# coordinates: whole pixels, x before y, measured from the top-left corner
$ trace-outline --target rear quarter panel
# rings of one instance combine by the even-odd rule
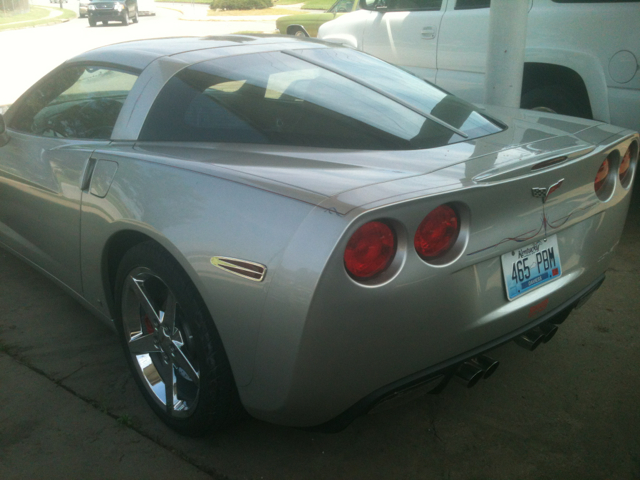
[[[479,182],[474,179],[478,171],[472,163],[499,162],[501,153],[493,154],[493,159],[475,159],[425,176],[391,182],[415,190],[406,200],[387,199],[354,209],[348,216],[350,224],[332,252],[316,288],[298,344],[287,345],[283,334],[279,344],[279,358],[270,357],[274,363],[262,362],[262,355],[277,344],[261,344],[276,340],[261,336],[258,361],[261,373],[250,387],[266,392],[255,415],[268,420],[295,425],[311,426],[329,420],[377,389],[482,346],[523,327],[556,308],[586,288],[605,272],[621,234],[630,200],[630,189],[618,185],[606,201],[599,201],[593,190],[594,175],[613,145],[625,138],[631,139],[630,132],[614,135],[605,131],[606,144],[560,167],[529,174]],[[398,273],[374,285],[364,285],[353,280],[344,270],[343,253],[350,235],[362,224],[377,219],[392,221],[398,236]],[[548,235],[557,235],[563,271],[562,277],[511,301],[506,300],[500,256]],[[441,265],[430,265],[419,258],[413,247],[413,236],[420,222],[429,211],[445,202],[459,205],[468,228],[463,240],[464,248],[459,257]],[[541,200],[532,197],[531,188],[551,185],[565,178],[564,186],[543,206]],[[287,371],[293,366],[289,384],[272,385],[265,381],[276,372]],[[296,349],[286,361],[282,350]],[[545,215],[549,223],[545,234],[543,220]]]
[[[110,288],[105,279],[105,250],[111,237],[126,231],[139,232],[158,242],[177,259],[190,277],[206,303],[223,340],[238,386],[248,384],[253,376],[254,355],[267,292],[279,277],[280,264],[287,246],[300,225],[313,209],[312,205],[243,184],[184,169],[154,163],[151,157],[142,154],[132,155],[132,147],[122,146],[121,154],[97,150],[93,156],[99,160],[109,160],[118,164],[117,172],[105,198],[99,198],[89,193],[83,193],[81,251],[85,298],[97,308],[110,316]],[[231,274],[210,264],[212,256],[226,256],[260,263],[267,267],[266,279],[258,283]],[[309,267],[301,276],[313,278],[321,267]],[[286,269],[295,271],[301,266],[287,265]],[[297,301],[304,306],[305,300],[301,295]]]

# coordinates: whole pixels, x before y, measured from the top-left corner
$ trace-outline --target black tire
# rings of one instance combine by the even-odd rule
[[[128,26],[129,24],[129,15],[127,10],[125,10],[124,13],[122,20],[122,25],[124,26]]]
[[[88,19],[90,27],[95,27],[96,25],[96,21],[94,19],[90,18]]]
[[[136,6],[136,8],[135,13],[133,18],[132,21],[135,24],[137,24],[139,20],[139,16],[138,11]]]
[[[290,35],[291,35],[302,38],[308,38],[309,36],[303,29],[298,27],[299,28],[297,28],[290,30]]]
[[[104,26],[108,25],[108,21],[106,20],[102,20],[102,23]]]
[[[550,85],[536,88],[534,88],[528,91],[522,96],[521,103],[522,108],[542,111],[584,118],[591,118],[590,111],[590,107],[588,103],[588,99],[582,100],[566,87],[558,85]]]
[[[165,424],[182,434],[190,436],[201,436],[222,428],[238,420],[244,415],[228,360],[221,339],[204,303],[187,275],[176,260],[161,247],[153,242],[146,242],[136,246],[127,252],[120,263],[116,278],[116,327],[130,368],[137,384],[149,405]]]

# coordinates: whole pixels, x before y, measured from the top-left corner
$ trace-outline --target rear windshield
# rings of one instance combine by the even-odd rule
[[[408,73],[367,55],[344,48],[312,48],[287,52],[268,52],[227,57],[198,64],[180,72],[167,83],[152,107],[140,135],[140,140],[250,143],[335,148],[382,150],[431,148],[491,134],[502,130],[497,124],[477,112],[472,105],[444,92]]]

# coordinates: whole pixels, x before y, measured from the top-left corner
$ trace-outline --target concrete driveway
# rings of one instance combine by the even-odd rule
[[[164,427],[146,407],[131,378],[114,334],[49,280],[0,249],[0,479],[47,478],[126,478],[343,479],[640,479],[640,333],[638,309],[640,294],[640,195],[636,192],[625,232],[604,285],[586,306],[571,315],[551,342],[530,353],[510,343],[492,355],[503,363],[496,374],[468,391],[453,383],[439,396],[428,396],[401,407],[358,419],[340,434],[321,434],[275,426],[251,420],[205,440],[180,437]]]

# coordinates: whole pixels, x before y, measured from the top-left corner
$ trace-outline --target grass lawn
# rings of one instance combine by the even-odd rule
[[[268,8],[266,9],[238,10],[209,10],[208,13],[209,16],[249,16],[280,15],[287,15],[298,14],[303,13],[298,10],[287,9],[279,8]]]
[[[330,8],[334,4],[336,0],[309,0],[305,2],[305,0],[273,0],[274,5],[287,5],[303,3],[302,9],[315,9],[326,10]]]
[[[189,4],[193,3],[204,4],[210,4],[212,0],[193,0],[193,2],[190,0],[155,0],[155,2],[177,3],[182,3]]]
[[[31,5],[29,13],[16,15],[8,17],[0,17],[0,31],[4,30],[29,27],[56,22],[61,22],[62,20],[74,18],[78,15],[72,10],[63,9],[62,15],[50,18],[49,15],[50,9]],[[24,22],[16,24],[13,22]]]
[[[49,13],[49,10],[41,7],[31,6],[29,13],[10,16],[4,17],[5,16],[0,17],[0,26],[4,24],[16,22],[29,21],[33,21],[48,17]]]
[[[305,9],[323,10],[327,10],[334,4],[336,0],[310,0],[305,2],[302,8]]]

